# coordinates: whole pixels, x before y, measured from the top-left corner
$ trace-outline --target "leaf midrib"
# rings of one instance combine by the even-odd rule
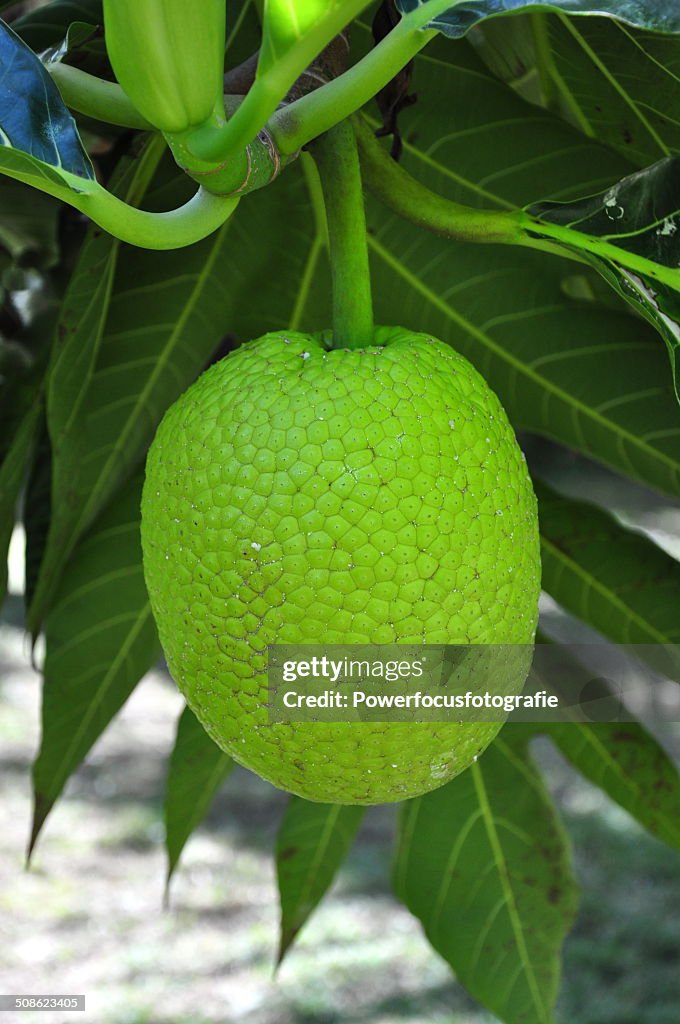
[[[479,763],[473,763],[470,769],[481,810],[487,836],[497,870],[497,874],[505,897],[507,912],[530,993],[540,1021],[544,1024],[549,1024],[550,1017],[540,992],[533,969],[532,961],[528,951],[512,887],[509,880],[507,864],[496,828],[483,777],[482,769]]]
[[[316,845],[315,852],[298,893],[296,904],[297,913],[294,912],[293,926],[298,922],[299,907],[304,906],[310,895],[320,865],[323,860],[341,811],[340,805],[331,805]]]
[[[572,573],[581,578],[587,586],[599,593],[616,610],[622,613],[629,621],[634,622],[648,633],[654,641],[663,644],[671,643],[670,639],[644,619],[617,595],[607,588],[570,555],[559,548],[541,532],[541,546],[546,547],[552,556]]]
[[[115,680],[120,666],[124,661],[135,641],[151,616],[151,608],[147,603],[135,618],[135,623],[131,628],[116,657],[111,663],[109,670],[103,678],[94,697],[90,702],[71,738],[70,742],[63,754],[60,763],[61,767],[53,772],[50,789],[57,794],[63,786],[70,773],[69,768],[71,759],[94,716]]]
[[[607,67],[588,43],[576,26],[572,24],[573,19],[560,14],[559,18],[577,43],[605,79],[617,93],[635,116],[664,156],[670,155],[670,151],[637,104],[628,93],[615,76]]]
[[[166,840],[168,851],[168,881],[172,875],[187,841],[204,817],[222,777],[233,765],[230,757],[216,747],[217,752],[215,763],[208,775],[199,798],[194,800],[192,804],[193,810],[185,820],[187,825],[181,829],[178,842],[171,844],[169,822],[167,827]]]

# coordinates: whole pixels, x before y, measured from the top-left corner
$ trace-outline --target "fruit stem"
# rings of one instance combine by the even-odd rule
[[[342,121],[315,142],[311,150],[319,172],[327,218],[332,280],[333,348],[356,349],[371,346],[374,328],[364,200],[356,139],[350,121]]]

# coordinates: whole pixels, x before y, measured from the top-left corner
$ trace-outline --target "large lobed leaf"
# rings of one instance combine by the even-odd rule
[[[615,19],[603,17],[572,18],[564,14],[548,14],[535,12],[506,19],[487,19],[473,36],[475,47],[494,74],[515,88],[521,95],[558,112],[587,136],[596,138],[616,149],[638,166],[646,166],[678,151],[680,140],[680,92],[677,88],[679,59],[677,41],[674,37],[638,29]]]
[[[394,886],[397,894],[422,923],[431,945],[449,962],[463,986],[507,1024],[550,1024],[558,987],[560,946],[574,918],[576,895],[566,838],[553,810],[551,801],[518,733],[514,743],[512,731],[503,732],[476,764],[444,787],[404,805],[394,869]]]

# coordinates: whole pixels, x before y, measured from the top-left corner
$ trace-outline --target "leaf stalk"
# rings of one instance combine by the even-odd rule
[[[366,224],[362,185],[357,147],[352,125],[346,121],[333,128],[313,145],[312,154],[319,171],[326,213],[331,261],[333,322],[333,348],[357,349],[371,346],[374,330]]]

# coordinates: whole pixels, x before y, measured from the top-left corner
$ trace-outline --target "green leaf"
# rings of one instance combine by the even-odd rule
[[[175,743],[169,762],[166,786],[165,807],[166,846],[168,863],[166,887],[169,884],[187,840],[205,817],[221,785],[233,767],[233,762],[210,738],[187,706],[179,717]]]
[[[0,463],[0,606],[6,597],[7,582],[7,554],[15,520],[15,511],[31,450],[34,443],[41,410],[40,405],[36,402],[27,412],[12,441],[9,449]]]
[[[552,1021],[558,985],[560,947],[574,917],[576,897],[567,842],[545,788],[523,745],[511,743],[512,732],[504,730],[476,764],[444,787],[404,805],[394,871],[395,893],[421,921],[430,942],[452,967],[461,983],[484,1005],[508,1024],[547,1024]]]
[[[561,496],[534,478],[534,485],[538,497],[544,589],[564,608],[619,644],[680,644],[680,564],[642,535],[626,529],[607,513],[591,505]]]
[[[86,253],[74,282],[72,298],[64,306],[64,325],[71,331],[55,369],[61,378],[52,377],[52,434],[55,451],[53,517],[41,582],[30,618],[34,629],[49,605],[50,594],[75,543],[121,482],[141,460],[164,412],[204,368],[228,331],[243,340],[289,323],[296,301],[297,284],[305,276],[307,252],[296,253],[298,241],[309,237],[305,218],[309,217],[304,195],[293,175],[291,194],[283,180],[249,203],[209,239],[180,252],[154,253],[124,248],[107,308],[109,257],[98,270]],[[178,189],[177,180],[146,198],[145,205],[166,204]],[[83,347],[106,319],[96,357],[85,356]],[[93,301],[93,289],[101,290]]]
[[[143,578],[139,529],[139,507],[143,475],[139,474],[125,486],[77,548],[64,575],[45,626],[46,647],[40,749],[33,768],[34,810],[29,856],[48,815],[65,784],[140,680],[159,656],[159,646]]]
[[[680,68],[677,42],[673,37],[637,30],[619,21],[605,18],[572,18],[558,16],[546,18],[551,51],[547,72],[554,79],[557,92],[567,110],[587,132],[620,151],[642,167],[680,151]]]
[[[365,811],[364,807],[313,803],[292,796],[277,835],[276,858],[281,910],[280,938],[278,959],[280,963],[301,929],[330,886],[339,868],[348,854]]]
[[[565,201],[600,192],[636,170],[636,166],[621,155],[587,137],[553,113],[529,103],[492,75],[471,46],[435,38],[415,60],[414,79],[418,84],[418,102],[401,113],[400,123],[404,139],[404,167],[440,195],[467,206],[514,210],[542,199]],[[437,101],[442,94],[455,98],[448,105]],[[474,104],[456,99],[474,94]]]
[[[540,203],[529,208],[529,214],[543,224],[557,225],[550,237],[571,247],[588,250],[589,260],[617,290],[651,321],[666,340],[679,399],[678,354],[680,347],[680,212],[680,156],[666,158],[654,165],[627,177],[601,194],[570,203]],[[620,252],[633,254],[635,262],[620,259]]]
[[[638,722],[617,723],[595,723],[551,724],[544,731],[574,766],[593,783],[598,786],[655,836],[674,847],[680,849],[680,776],[675,765],[657,741]]]
[[[373,218],[371,240],[377,316],[379,322],[397,322],[419,331],[429,331],[468,357],[499,395],[515,427],[553,438],[669,494],[680,494],[679,416],[665,357],[652,330],[630,316],[568,299],[562,288],[563,268],[535,255],[494,253],[458,243],[455,248],[436,238],[420,234],[396,220],[378,226]],[[633,360],[636,369],[633,377],[627,368]]]
[[[65,106],[57,89],[38,57],[4,22],[0,21],[0,61],[2,68],[0,79],[0,145],[24,152],[37,163],[65,172],[74,179],[94,180],[94,170],[80,139],[72,116]]]
[[[380,208],[368,207],[376,320],[432,332],[468,357],[498,393],[516,428],[552,437],[664,492],[680,494],[680,420],[664,353],[652,328],[628,313],[569,298],[567,284],[576,272],[573,263],[531,252],[450,242],[416,229]],[[540,195],[561,199],[596,192],[627,174],[622,157],[584,137],[556,117],[525,102],[492,77],[470,49],[436,43],[415,62],[420,96],[463,96],[474,90],[475,102],[453,106],[421,101],[404,115],[404,164],[427,187],[465,205],[513,209]]]
[[[537,7],[541,10],[560,11],[570,15],[582,15],[605,14],[641,27],[668,33],[680,33],[680,15],[675,0],[396,0],[396,6],[403,16],[417,11],[419,27],[435,29],[452,38],[458,38],[464,35],[475,25],[491,17],[520,14]]]
[[[78,538],[65,536],[65,525],[81,510],[82,498],[79,482],[91,439],[82,415],[82,408],[93,374],[108,314],[120,243],[112,236],[92,225],[82,247],[60,310],[48,378],[47,417],[52,450],[52,514],[44,555],[44,565],[38,578],[29,613],[29,628],[36,633],[49,606],[50,597],[59,581],[59,574]],[[129,201],[139,194],[147,174],[146,159],[151,151],[148,146],[137,164],[126,157],[120,163],[111,181],[112,192]]]

